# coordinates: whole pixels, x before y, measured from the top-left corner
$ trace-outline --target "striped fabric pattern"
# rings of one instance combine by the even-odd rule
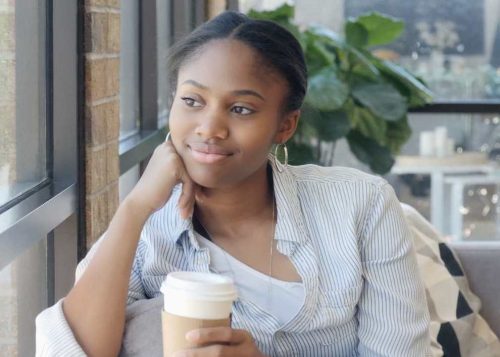
[[[306,293],[304,304],[295,317],[282,325],[270,314],[249,301],[236,300],[233,311],[233,327],[250,331],[261,351],[268,356],[425,356],[430,354],[429,317],[424,289],[418,270],[410,232],[393,189],[382,179],[353,169],[334,167],[325,168],[312,165],[295,167],[289,166],[280,174],[271,160],[277,209],[277,223],[275,237],[279,251],[290,259],[302,278]],[[176,202],[181,190],[177,189],[168,203],[149,218],[142,232],[134,263],[129,288],[128,303],[161,296],[160,285],[169,272],[181,270],[208,272],[210,263],[209,251],[198,244],[191,220],[182,220],[176,208]],[[60,307],[60,302],[39,315],[37,322],[37,335],[40,351],[54,351],[77,345],[62,316],[54,312]],[[97,248],[97,243],[78,267],[77,276],[82,273]],[[49,352],[38,356],[53,356]]]

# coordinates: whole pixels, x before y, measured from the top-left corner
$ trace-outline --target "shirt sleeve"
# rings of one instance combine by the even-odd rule
[[[72,356],[76,357],[87,356],[78,343],[64,315],[62,304],[64,299],[61,299],[54,305],[41,312],[37,317],[35,322],[36,328],[36,357]],[[134,260],[129,283],[129,288],[127,300],[127,305],[140,299],[145,298],[145,293],[142,284],[140,274],[143,262],[143,243],[140,239]],[[78,264],[75,275],[75,281],[78,281],[86,269],[101,243],[105,238],[105,232],[94,245],[83,260]]]
[[[359,338],[358,350],[359,356],[397,356],[420,357],[430,355],[429,316],[424,287],[418,269],[410,231],[405,219],[399,202],[391,186],[384,182],[374,197],[366,217],[360,240],[360,248],[364,282],[364,286],[358,306],[357,316],[359,324],[358,334]]]

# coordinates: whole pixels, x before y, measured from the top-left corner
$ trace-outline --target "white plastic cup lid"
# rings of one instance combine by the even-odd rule
[[[237,297],[237,293],[231,278],[217,274],[211,273],[187,272],[174,272],[168,274],[160,289],[163,294],[166,295],[172,290],[189,295],[198,300],[214,301],[234,301]]]
[[[233,301],[237,299],[237,292],[235,287],[231,278],[216,274],[210,273],[188,272],[175,272],[168,274],[162,285],[160,290],[164,295],[164,310],[177,315],[195,318],[210,318],[212,319],[225,318],[230,314]]]

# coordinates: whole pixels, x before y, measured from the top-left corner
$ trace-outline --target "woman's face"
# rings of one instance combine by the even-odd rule
[[[261,64],[254,50],[237,40],[214,40],[205,45],[195,57],[183,64],[179,71],[176,91],[170,114],[169,125],[174,146],[183,160],[190,176],[196,183],[204,187],[217,188],[232,186],[250,178],[265,166],[270,146],[275,142],[281,142],[288,139],[289,119],[282,117],[281,110],[287,91],[287,84],[284,79]]]

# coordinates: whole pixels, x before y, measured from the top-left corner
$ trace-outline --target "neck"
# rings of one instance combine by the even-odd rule
[[[269,184],[267,161],[256,173],[237,185],[230,187],[214,189],[202,188],[198,191],[196,197],[195,214],[200,223],[213,235],[229,237],[232,236],[242,236],[240,233],[248,227],[254,226],[254,223],[263,219],[269,219],[273,201],[273,191]]]

